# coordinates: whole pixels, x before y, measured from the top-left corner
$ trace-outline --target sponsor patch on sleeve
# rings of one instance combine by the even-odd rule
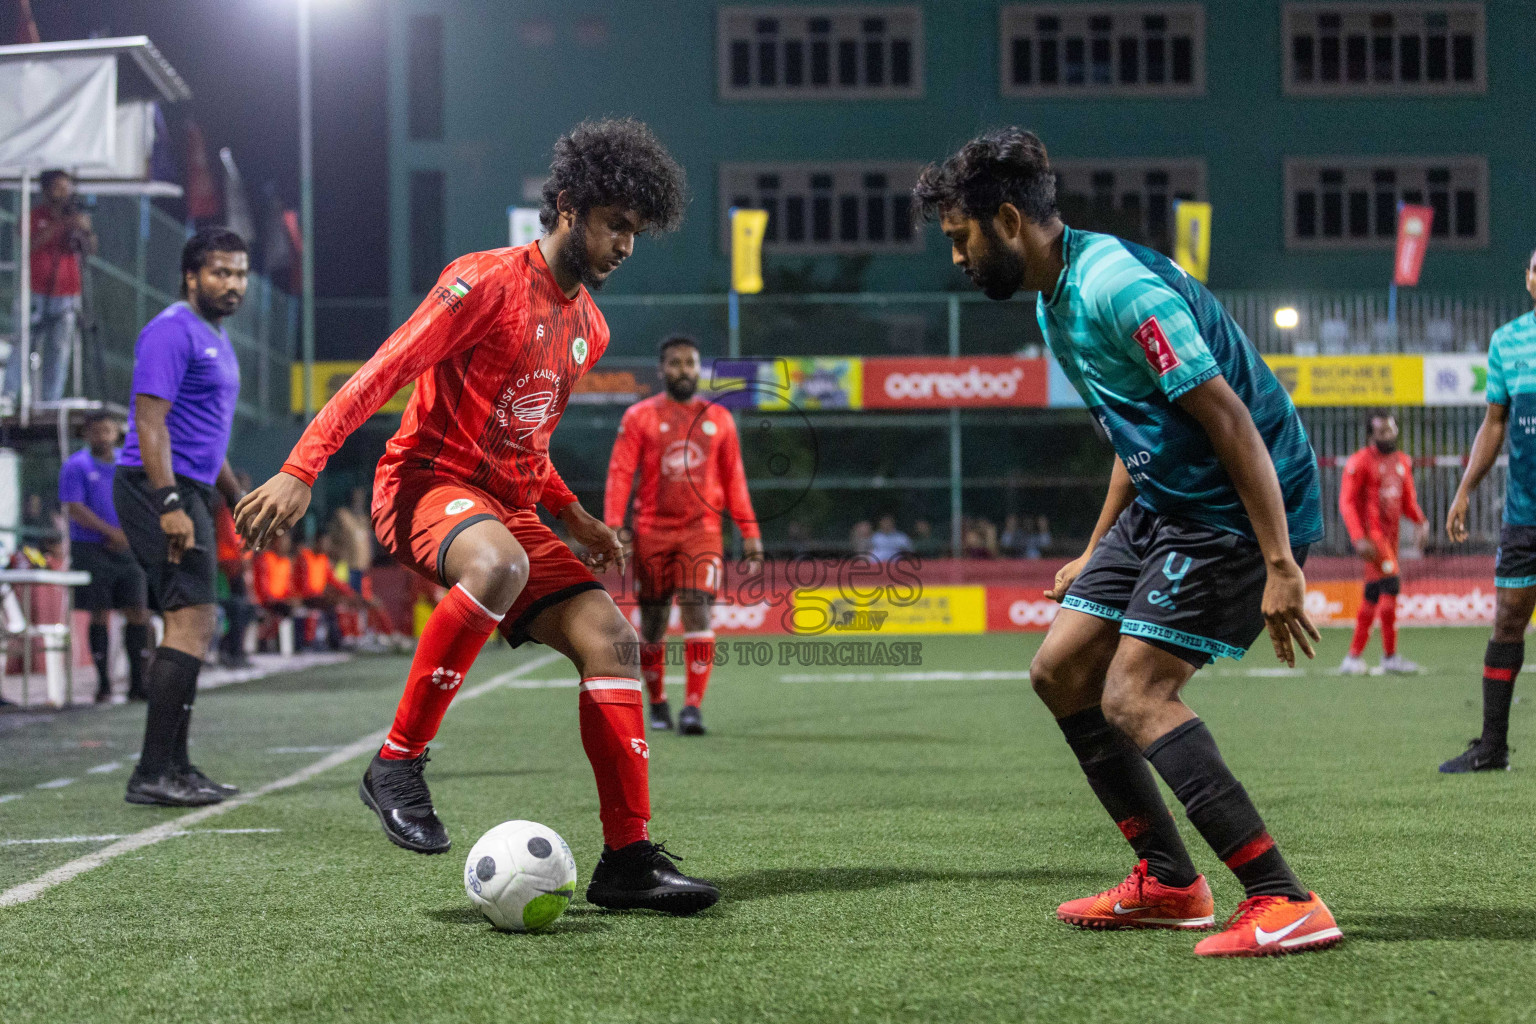
[[[1133,338],[1142,349],[1150,365],[1160,378],[1181,365],[1181,361],[1164,333],[1155,316],[1150,316],[1133,332]]]

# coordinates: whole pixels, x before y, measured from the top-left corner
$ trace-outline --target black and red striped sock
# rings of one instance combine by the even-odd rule
[[[1483,723],[1482,740],[1485,745],[1501,747],[1507,745],[1508,724],[1515,680],[1523,664],[1525,653],[1524,641],[1490,641],[1487,645],[1482,679],[1483,701]]]
[[[1099,705],[1057,720],[1092,789],[1141,860],[1147,860],[1149,873],[1163,884],[1181,888],[1191,884],[1198,875],[1145,758],[1123,734],[1107,722]]]
[[[1246,791],[1231,773],[1204,723],[1198,717],[1180,725],[1152,743],[1143,753],[1181,801],[1192,824],[1243,885],[1247,896],[1280,895],[1301,901],[1308,895],[1285,861]]]

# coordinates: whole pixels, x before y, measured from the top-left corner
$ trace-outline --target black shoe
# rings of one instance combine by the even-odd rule
[[[129,803],[168,806],[191,807],[220,803],[225,799],[222,794],[202,786],[191,779],[180,774],[167,774],[154,779],[136,773],[129,778],[125,798]]]
[[[131,686],[127,692],[126,699],[130,702],[147,702],[148,698],[147,691],[142,687],[135,687]]]
[[[616,851],[605,846],[586,892],[587,902],[611,910],[650,909],[681,916],[697,913],[715,904],[721,894],[712,883],[681,874],[662,845],[643,840],[628,845]]]
[[[402,848],[424,854],[439,854],[450,850],[450,837],[433,810],[431,796],[423,777],[424,768],[429,759],[425,751],[418,758],[406,760],[388,760],[376,755],[363,777],[359,791],[362,801],[377,814],[388,838]]]
[[[696,706],[688,705],[683,708],[678,717],[678,731],[680,735],[691,736],[701,736],[706,734],[706,730],[702,721],[701,710]]]
[[[1443,763],[1438,767],[1441,773],[1456,774],[1500,770],[1509,770],[1509,748],[1505,745],[1496,746],[1486,743],[1479,737],[1470,741],[1467,750],[1460,755]]]
[[[96,692],[94,699],[95,703],[100,704],[110,703],[112,696],[110,689],[102,688]]]
[[[666,700],[649,703],[650,715],[649,727],[653,730],[664,731],[669,731],[673,729],[673,723],[669,705]]]
[[[188,765],[181,772],[182,776],[200,787],[211,790],[225,799],[239,794],[240,790],[235,786],[216,782],[210,778],[195,765]]]

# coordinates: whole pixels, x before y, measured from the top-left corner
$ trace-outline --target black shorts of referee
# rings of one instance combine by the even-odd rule
[[[172,563],[167,559],[168,545],[154,497],[154,490],[142,468],[118,466],[114,477],[113,498],[120,523],[135,557],[147,579],[150,607],[159,612],[174,611],[186,607],[215,604],[217,563],[215,526],[211,511],[213,492],[210,486],[178,474],[174,478],[182,500],[182,507],[194,525],[194,544],[182,554],[180,563]]]

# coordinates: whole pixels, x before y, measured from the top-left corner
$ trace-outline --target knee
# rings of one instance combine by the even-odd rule
[[[1084,682],[1079,671],[1074,671],[1067,661],[1048,652],[1045,647],[1037,652],[1032,660],[1029,671],[1031,685],[1038,697],[1053,711],[1059,711],[1061,705],[1070,700],[1083,689]]]
[[[512,606],[528,581],[529,567],[527,555],[521,548],[510,550],[491,548],[477,554],[464,569],[458,581],[479,601],[494,612],[503,613]]]
[[[635,631],[628,621],[615,609],[614,614],[607,616],[595,628],[582,631],[581,635],[575,638],[574,651],[580,672],[585,676],[594,675],[639,676],[639,640]]]
[[[1113,664],[1106,677],[1101,706],[1105,719],[1126,735],[1133,737],[1139,735],[1148,712],[1148,705],[1141,688],[1134,683],[1132,674]]]

